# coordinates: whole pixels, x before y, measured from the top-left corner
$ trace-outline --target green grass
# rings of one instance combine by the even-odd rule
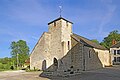
[[[2,71],[14,71],[18,69],[11,70],[13,69],[0,69],[0,73]]]
[[[26,69],[26,72],[36,72],[41,71],[37,69],[33,70]]]
[[[0,73],[2,71],[6,71],[4,69],[0,69]]]

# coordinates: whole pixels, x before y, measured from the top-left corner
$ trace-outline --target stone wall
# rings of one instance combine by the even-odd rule
[[[84,46],[82,42],[83,41],[79,42],[79,40],[77,40],[71,37],[72,33],[72,23],[69,22],[63,19],[58,19],[49,24],[49,31],[44,33],[43,34],[37,43],[32,52],[30,56],[30,68],[33,69],[35,68],[40,69],[44,69],[49,67],[49,70],[61,70],[66,71],[72,68],[74,71],[79,70],[79,71],[84,70],[88,70],[101,68],[102,66],[109,65],[110,63],[109,56],[110,58],[109,51],[105,50],[96,49],[91,47]],[[54,63],[54,59],[58,60],[58,66],[57,66],[51,65],[56,63]],[[54,68],[55,66],[56,68],[56,69]],[[42,65],[43,64],[45,65]]]
[[[64,50],[63,52],[65,56],[67,53],[71,48],[71,40],[72,28],[72,24],[64,20],[61,20],[62,24],[61,22],[62,26],[61,31],[61,42],[63,43],[64,41],[64,45],[61,46],[65,49]],[[69,44],[69,45],[68,46],[68,44]]]
[[[33,69],[34,67],[40,69],[42,69],[42,65],[44,60],[46,60],[46,66],[47,68],[51,65],[53,64],[53,59],[56,58],[58,60],[62,58],[62,57],[66,55],[66,54],[69,50],[70,48],[71,50],[71,36],[70,36],[72,33],[72,24],[67,21],[63,19],[59,19],[59,20],[53,22],[48,25],[49,27],[49,28],[48,32],[46,32],[43,34],[34,48],[30,56],[30,68]],[[69,46],[68,48],[68,44],[69,42]]]
[[[50,24],[49,25],[49,31],[51,34],[51,54],[55,56],[52,56],[58,59],[62,58],[65,54],[66,56],[66,54],[68,51],[68,42],[69,40],[69,45],[71,49],[71,36],[70,36],[72,33],[71,29],[72,31],[71,27],[72,27],[71,23],[64,21],[66,20],[61,19],[59,20],[54,22]]]
[[[101,61],[101,59],[99,59],[98,53],[94,50],[95,49],[90,47],[84,46],[83,45],[83,44],[79,42],[78,42],[74,39],[72,37],[72,41],[71,45],[72,43],[72,47],[71,49],[60,61],[59,66],[59,70],[67,71],[68,70],[72,68],[70,67],[72,67],[74,71],[79,71],[77,70],[81,71],[86,70],[98,69],[103,67],[103,65]],[[102,54],[103,55],[105,56],[105,54]],[[104,53],[104,51],[102,52]]]
[[[73,53],[75,52],[78,53],[74,55],[74,54],[71,54],[75,56],[75,55],[78,57],[74,58],[74,62],[75,60],[77,64],[74,63],[75,67],[76,66],[75,70],[76,68],[77,70],[77,66],[80,67],[80,70],[89,70],[101,68],[102,66],[100,59],[99,59],[97,54],[94,50],[93,48],[85,46],[84,47],[82,42],[78,42],[76,39],[72,38],[72,47],[73,47],[77,44],[79,43],[80,44],[79,47],[77,47],[75,51],[73,49]],[[76,52],[77,51],[79,52]]]
[[[98,56],[98,55],[93,48],[85,46],[84,47],[84,52],[83,50],[84,54],[82,55],[85,55],[85,70],[89,70],[102,68],[102,64]]]
[[[51,48],[50,46],[51,50],[51,54],[53,58],[54,58],[54,57],[58,59],[62,57],[63,53],[62,54],[62,49],[61,36],[61,27],[60,20],[55,22],[54,22],[49,25],[49,31],[51,34]]]
[[[77,43],[67,54],[57,61],[59,62],[57,71],[68,71],[72,69],[75,71],[77,70],[81,71],[79,70],[83,70],[83,65],[82,64],[83,60],[81,50],[82,52],[81,47],[83,46],[79,43]],[[54,71],[54,65],[52,65],[46,70],[50,71]]]
[[[44,34],[43,32],[43,34],[37,43],[32,52],[30,56],[30,69],[35,69],[33,68],[38,69],[42,69],[42,63],[45,59],[46,60],[47,66],[47,67],[51,65],[52,63],[50,51],[50,40],[51,34],[45,32]]]

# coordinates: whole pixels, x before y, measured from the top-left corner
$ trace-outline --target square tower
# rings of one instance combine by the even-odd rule
[[[66,54],[71,48],[71,39],[72,29],[72,25],[73,23],[61,17],[59,17],[59,18],[55,20],[48,23],[49,28],[49,32],[51,35],[51,54],[58,59],[59,59],[66,55]]]

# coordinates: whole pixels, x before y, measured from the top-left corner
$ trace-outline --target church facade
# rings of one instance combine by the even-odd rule
[[[91,41],[90,40],[78,35],[73,33],[72,30],[72,25],[73,23],[61,17],[59,17],[59,18],[55,20],[48,23],[49,28],[48,32],[44,32],[38,41],[33,50],[30,56],[30,69],[38,69],[42,70],[57,71],[66,71],[71,69],[75,71],[80,71],[96,69],[111,65],[111,58],[108,50],[100,45],[95,43]]]

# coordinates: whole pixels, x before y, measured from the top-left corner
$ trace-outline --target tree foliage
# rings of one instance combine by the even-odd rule
[[[11,64],[12,66],[11,62],[11,58],[6,57],[4,58],[0,58],[0,72],[2,70],[6,70],[10,69]]]
[[[14,41],[12,42],[10,46],[11,50],[12,59],[15,65],[17,65],[17,56],[18,54],[19,66],[22,66],[27,58],[29,57],[29,47],[27,45],[26,41],[22,40],[20,40],[16,42]]]
[[[95,43],[99,44],[99,41],[96,39],[92,39],[91,41]]]
[[[112,41],[115,40],[116,42],[120,41],[120,32],[119,34],[118,30],[113,30],[115,31],[110,32],[107,37],[104,38],[104,39],[100,44],[105,47],[109,49],[110,47],[111,45],[112,47]]]

